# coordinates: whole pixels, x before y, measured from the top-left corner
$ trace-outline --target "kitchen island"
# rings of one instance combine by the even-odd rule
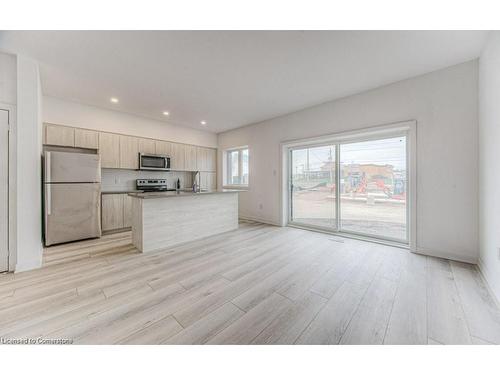
[[[131,193],[132,201],[132,243],[142,252],[146,252],[163,249],[194,240],[233,230],[238,229],[238,196],[239,190],[217,190],[206,192],[188,192],[184,191],[174,192]]]

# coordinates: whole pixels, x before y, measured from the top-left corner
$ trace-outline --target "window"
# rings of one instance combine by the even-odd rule
[[[249,172],[249,152],[247,147],[243,148],[239,148],[225,151],[225,159],[226,163],[224,183],[225,186],[248,186]]]
[[[296,143],[288,149],[288,198],[289,222],[299,226],[320,228],[324,230],[375,238],[408,244],[410,240],[409,236],[408,177],[409,179],[407,152],[408,139],[406,131],[395,131],[392,136],[364,136],[332,139],[321,143]]]

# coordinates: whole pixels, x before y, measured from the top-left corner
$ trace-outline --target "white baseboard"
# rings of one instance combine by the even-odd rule
[[[476,257],[468,256],[458,256],[455,254],[447,252],[432,250],[427,249],[423,248],[417,246],[416,250],[414,251],[415,253],[444,259],[462,262],[476,265],[477,263],[477,259]]]
[[[492,287],[491,282],[492,278],[489,271],[487,267],[484,263],[480,257],[477,265],[484,283],[489,292],[497,306],[500,308],[500,291],[496,294],[497,290],[493,288]]]
[[[239,219],[253,221],[276,226],[281,226],[281,224],[277,222],[269,220],[256,217],[247,216],[243,215],[239,215]]]
[[[17,273],[36,269],[41,268],[42,264],[42,259],[41,257],[38,259],[36,259],[21,263],[17,263],[14,272]]]

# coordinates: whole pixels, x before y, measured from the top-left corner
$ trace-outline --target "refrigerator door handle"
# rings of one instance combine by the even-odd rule
[[[45,187],[46,187],[47,201],[47,209],[46,211],[48,216],[52,215],[51,214],[51,186],[50,184],[46,184]]]
[[[51,182],[51,152],[47,152],[46,154],[45,165],[45,181],[47,182]]]

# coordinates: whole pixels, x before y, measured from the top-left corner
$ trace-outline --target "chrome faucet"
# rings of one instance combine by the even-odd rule
[[[196,171],[193,178],[194,183],[193,181],[192,189],[194,193],[200,192],[200,186],[197,180],[200,176],[200,172],[198,171]]]

